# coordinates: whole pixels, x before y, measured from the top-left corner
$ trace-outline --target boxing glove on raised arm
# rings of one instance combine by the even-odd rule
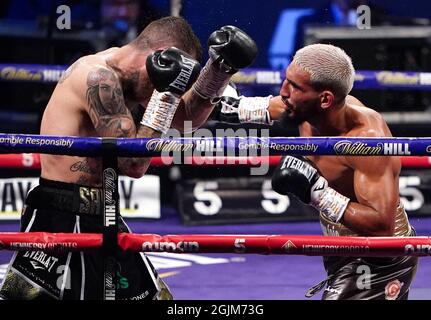
[[[257,47],[253,39],[242,30],[234,26],[225,26],[211,34],[208,41],[209,51],[209,59],[203,69],[193,88],[198,95],[205,99],[211,99],[221,96],[223,91],[226,87],[232,75],[240,69],[251,65],[257,56]]]
[[[219,63],[218,65],[224,72],[233,74],[239,70],[252,64],[257,56],[257,47],[253,39],[242,30],[234,26],[225,26],[218,30],[214,31],[210,36],[208,40],[209,54],[212,60]]]
[[[278,193],[285,195],[292,194],[304,203],[312,206],[321,212],[325,217],[334,222],[339,222],[343,215],[348,205],[350,199],[339,193],[332,188],[328,186],[328,182],[313,165],[311,162],[303,157],[291,156],[286,156],[281,159],[279,164],[274,171],[272,179],[272,189]]]
[[[170,127],[181,97],[186,91],[190,89],[200,73],[201,67],[199,63],[186,53],[174,47],[163,50],[159,50],[154,52],[147,57],[146,66],[149,77],[155,88],[142,119],[141,124],[149,127],[165,134]]]

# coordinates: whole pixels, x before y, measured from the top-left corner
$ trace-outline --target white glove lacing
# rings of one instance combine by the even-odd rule
[[[156,90],[154,90],[146,109],[142,119],[140,123],[155,130],[166,134],[168,130],[171,126],[172,121],[178,106],[181,100],[180,97],[170,92],[159,92]]]
[[[272,124],[273,122],[271,119],[270,114],[268,110],[270,100],[273,96],[261,97],[245,97],[241,96],[238,108],[238,115],[240,123],[251,123],[268,124]]]
[[[316,183],[312,186],[311,193],[311,199],[310,204],[318,210],[327,218],[331,221],[337,223],[340,221],[349,203],[350,199],[339,193],[335,190],[327,185],[329,184],[326,179],[320,176]]]

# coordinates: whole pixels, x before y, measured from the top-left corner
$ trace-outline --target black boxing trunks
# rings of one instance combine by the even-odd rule
[[[4,299],[47,300],[51,299],[78,300],[93,300],[100,299],[103,295],[103,256],[101,250],[95,250],[90,252],[77,252],[47,253],[40,251],[19,251],[14,254],[8,267],[6,276],[0,287],[0,297]],[[27,196],[21,219],[21,232],[96,233],[102,233],[102,192],[101,188],[88,187],[48,180],[41,178],[39,186],[30,191]],[[119,251],[117,255],[117,274],[116,299],[142,300],[155,299],[171,299],[172,297],[166,285],[160,278],[148,258],[142,253],[127,252]],[[119,232],[131,232],[120,216],[119,223]]]
[[[407,300],[411,284],[417,269],[418,257],[407,257],[375,258],[337,259],[333,257],[324,257],[324,264],[328,274],[326,281],[326,286],[322,296],[322,300]]]

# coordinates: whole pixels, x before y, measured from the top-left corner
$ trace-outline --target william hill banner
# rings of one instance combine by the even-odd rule
[[[269,177],[243,177],[241,178],[223,178],[208,180],[192,179],[183,181],[177,186],[178,208],[184,224],[201,224],[234,223],[309,220],[317,220],[318,215],[314,209],[299,202],[296,198],[280,195],[272,190]],[[409,216],[418,215],[431,215],[431,171],[423,170],[407,170],[402,172],[399,182],[400,197]]]
[[[152,175],[147,175],[139,179],[134,179],[127,177],[120,177],[119,182],[120,204],[120,212],[124,217],[149,218],[160,218],[161,214],[160,201],[160,180],[158,176]],[[11,219],[20,219],[21,211],[27,194],[29,190],[38,184],[38,178],[28,177],[23,178],[18,178],[0,179],[0,220]]]

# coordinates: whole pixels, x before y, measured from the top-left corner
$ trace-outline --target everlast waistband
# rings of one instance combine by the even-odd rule
[[[42,209],[69,212],[75,214],[84,214],[95,215],[102,214],[103,196],[103,192],[102,188],[82,186],[76,184],[54,181],[42,178],[40,178],[39,185],[32,190],[28,195],[26,200],[26,204],[37,209]]]

